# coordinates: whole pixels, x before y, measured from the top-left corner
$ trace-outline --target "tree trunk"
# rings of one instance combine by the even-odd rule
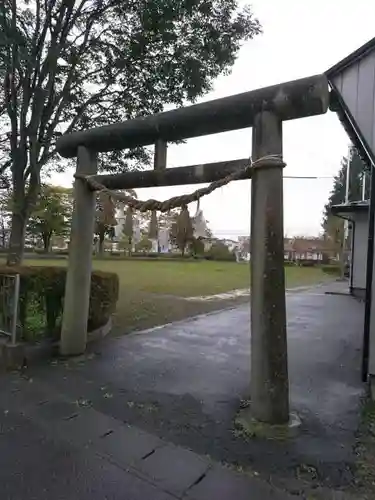
[[[1,244],[2,248],[5,248],[6,244],[6,231],[4,221],[5,220],[1,219]]]
[[[38,194],[39,184],[38,176],[31,175],[27,193],[25,191],[25,180],[23,176],[26,165],[22,162],[18,164],[16,160],[12,167],[13,181],[12,213],[11,228],[8,256],[7,257],[7,265],[14,266],[22,263],[24,255],[26,227],[31,209],[35,202]]]
[[[12,266],[18,265],[22,263],[24,255],[25,240],[26,222],[26,217],[21,213],[16,213],[12,212],[11,229],[9,244],[9,249],[7,257],[7,265]]]
[[[48,233],[44,233],[42,236],[44,248],[44,250],[47,254],[50,250],[51,237],[52,235]]]
[[[99,234],[98,245],[98,253],[101,257],[104,253],[104,244],[105,234],[104,232],[100,232]]]

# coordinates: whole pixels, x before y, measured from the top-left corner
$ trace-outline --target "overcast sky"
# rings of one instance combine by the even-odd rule
[[[252,0],[253,11],[263,25],[264,33],[243,46],[230,76],[220,78],[215,82],[214,91],[207,95],[204,101],[321,73],[375,36],[375,2],[371,0],[309,0]],[[284,176],[316,176],[329,178],[313,180],[284,179],[285,233],[289,235],[319,235],[323,207],[332,185],[332,177],[339,169],[341,157],[347,154],[349,141],[335,114],[330,112],[322,116],[284,122],[284,159],[288,166],[284,170]],[[232,237],[249,234],[250,222],[250,181],[240,181],[221,189],[202,200],[201,206],[212,230],[218,236]],[[251,128],[239,131],[220,134],[190,140],[184,145],[168,147],[168,167],[177,166],[247,157],[251,156]],[[144,199],[151,197],[163,200],[173,195],[191,192],[196,186],[137,190],[139,198]],[[52,182],[68,185],[72,182],[72,172],[53,176]],[[250,2],[240,0],[241,5]]]

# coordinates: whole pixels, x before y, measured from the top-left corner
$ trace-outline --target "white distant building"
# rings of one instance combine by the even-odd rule
[[[158,248],[160,253],[169,253],[171,250],[171,245],[169,235],[169,229],[165,227],[161,227],[163,228],[159,228],[158,235]]]
[[[228,250],[231,252],[235,251],[239,246],[239,242],[231,239],[221,239],[223,240],[218,240],[222,243],[227,246]]]
[[[249,262],[251,257],[250,250],[250,236],[239,236],[238,239],[238,255],[240,259]]]
[[[125,213],[125,207],[126,206],[122,205],[117,209],[116,208],[115,219],[117,223],[117,224],[114,229],[115,234],[115,238],[118,242],[122,238],[124,234],[123,232],[125,221],[126,216]]]

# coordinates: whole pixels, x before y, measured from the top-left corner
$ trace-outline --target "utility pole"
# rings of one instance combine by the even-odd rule
[[[342,255],[341,259],[342,273],[342,279],[346,278],[345,277],[346,252],[347,246],[349,227],[349,221],[345,218],[344,225],[344,231],[342,245]],[[345,196],[345,204],[349,204],[349,198],[350,178],[351,156],[351,150],[352,148],[350,144],[348,148],[347,165],[346,173]]]

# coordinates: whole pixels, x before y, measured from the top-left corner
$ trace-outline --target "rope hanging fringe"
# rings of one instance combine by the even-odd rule
[[[223,178],[213,182],[209,186],[198,189],[192,193],[173,197],[162,202],[154,199],[143,201],[137,199],[129,195],[110,190],[94,179],[94,176],[88,176],[75,174],[75,178],[85,181],[91,188],[99,192],[108,193],[111,197],[133,209],[140,211],[140,212],[153,211],[167,212],[175,208],[186,206],[195,201],[199,201],[202,197],[210,194],[217,189],[226,185],[235,180],[240,180],[248,178],[252,168],[260,168],[270,163],[282,163],[283,167],[285,165],[282,161],[281,155],[268,155],[253,161],[249,158],[249,164],[244,169],[240,169],[230,174]]]

